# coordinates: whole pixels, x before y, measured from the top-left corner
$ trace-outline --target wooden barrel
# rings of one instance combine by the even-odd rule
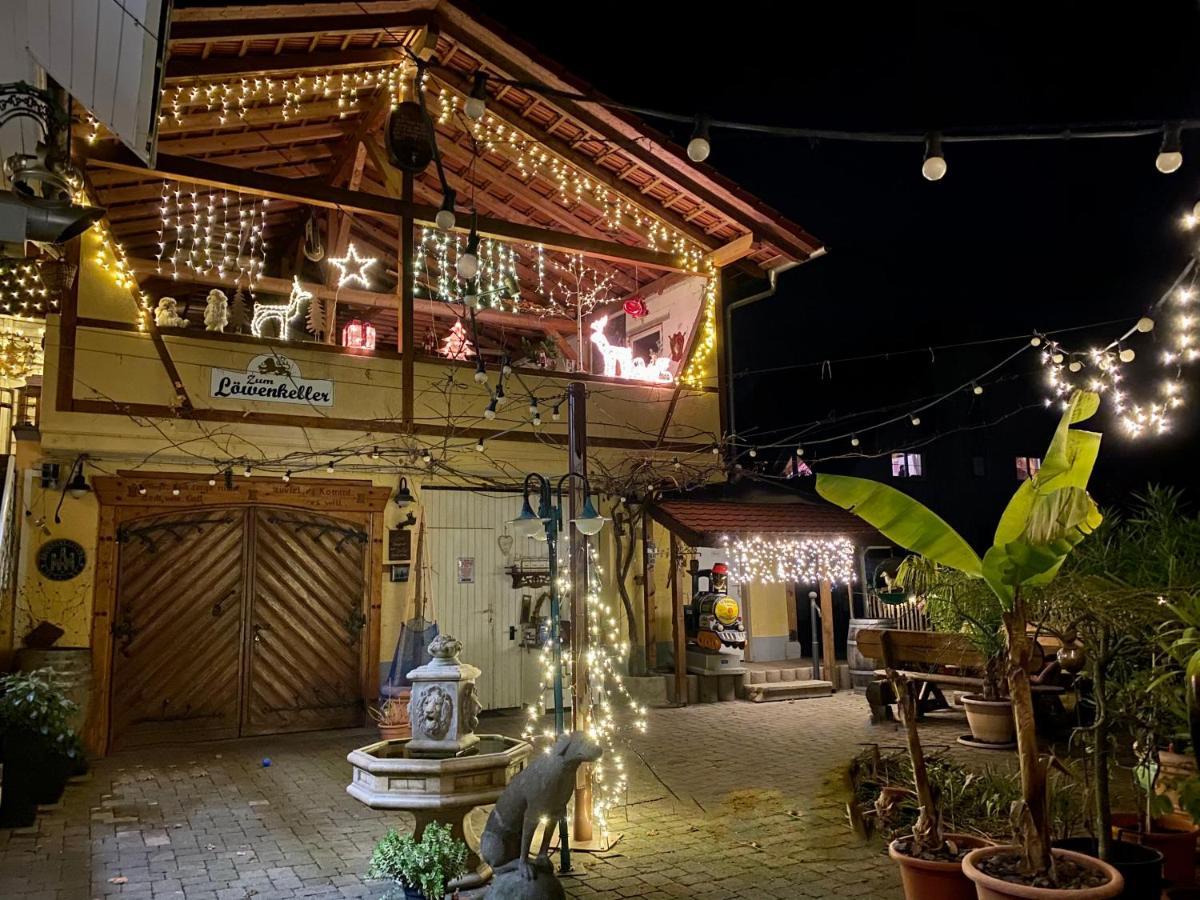
[[[92,680],[91,649],[84,647],[55,647],[46,649],[21,648],[17,652],[17,662],[19,671],[26,672],[42,669],[50,669],[53,673],[54,683],[79,707],[69,721],[71,726],[77,733],[81,731],[85,723],[90,702]]]
[[[847,661],[850,674],[852,689],[862,691],[875,679],[874,672],[878,666],[877,661],[864,657],[858,650],[856,636],[859,631],[865,629],[880,629],[895,628],[897,624],[895,618],[853,618],[849,621],[847,637]]]

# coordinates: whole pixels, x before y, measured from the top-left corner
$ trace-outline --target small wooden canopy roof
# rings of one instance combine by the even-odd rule
[[[820,539],[846,538],[858,545],[888,543],[875,529],[856,516],[817,498],[764,491],[740,491],[719,485],[716,489],[663,499],[651,507],[650,515],[690,546],[719,547],[724,538],[785,537]]]

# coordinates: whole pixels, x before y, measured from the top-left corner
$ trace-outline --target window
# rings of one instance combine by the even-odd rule
[[[1016,457],[1016,473],[1018,481],[1023,481],[1033,477],[1040,469],[1042,459],[1037,457]]]
[[[923,475],[922,455],[918,453],[892,453],[892,474],[894,478],[919,477]]]

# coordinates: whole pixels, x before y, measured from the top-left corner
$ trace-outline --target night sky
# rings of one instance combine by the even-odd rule
[[[764,445],[816,419],[905,403],[948,390],[1021,345],[1021,334],[1117,319],[1132,323],[1172,283],[1200,234],[1183,232],[1178,220],[1200,196],[1200,138],[1185,137],[1183,168],[1169,176],[1154,170],[1158,138],[947,146],[948,174],[935,184],[920,177],[920,146],[817,142],[714,131],[710,164],[777,208],[827,244],[830,254],[781,276],[779,294],[735,316],[734,339],[738,432]],[[1200,15],[1194,3],[1149,3],[1109,10],[1081,2],[1048,16],[1049,4],[817,4],[740,2],[710,13],[705,4],[665,2],[578,8],[580,24],[568,23],[565,4],[482,2],[480,8],[599,90],[625,102],[723,118],[816,128],[921,129],[1200,118]],[[1095,424],[1107,433],[1101,471],[1125,487],[1154,479],[1200,485],[1192,469],[1200,395],[1178,415],[1173,435],[1131,442],[1103,413]],[[1035,352],[1001,372],[1001,381],[981,399],[957,401],[927,418],[925,439],[969,416],[988,421],[1043,397]],[[835,362],[822,374],[821,360],[1002,337],[1014,339],[982,347],[935,350],[869,363]],[[1126,384],[1151,391],[1159,373],[1152,339],[1135,345],[1140,353]],[[1038,408],[1009,420],[1004,427],[1029,428],[1043,446],[1056,417]],[[863,451],[886,452],[912,438],[890,429],[863,441]],[[1081,347],[1116,337],[1120,325],[1068,338]],[[687,127],[653,123],[685,144]],[[808,430],[811,439],[845,430],[836,424]]]

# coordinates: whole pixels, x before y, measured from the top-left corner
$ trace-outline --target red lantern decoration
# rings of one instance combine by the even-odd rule
[[[624,301],[623,308],[625,313],[631,317],[636,318],[641,318],[646,316],[649,311],[646,303],[640,294],[631,297]]]
[[[374,350],[376,345],[376,328],[371,322],[363,322],[357,319],[352,319],[344,326],[342,334],[342,345],[348,348]]]

